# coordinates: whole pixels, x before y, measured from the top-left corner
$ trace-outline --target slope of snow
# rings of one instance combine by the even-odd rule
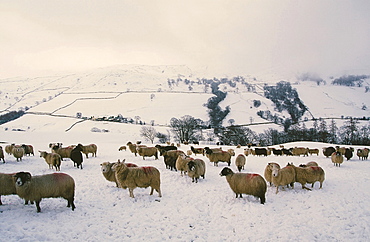
[[[21,171],[27,171],[35,175],[52,173],[43,159],[39,157],[37,150],[49,150],[48,146],[49,142],[61,142],[65,145],[81,143],[85,144],[94,143],[98,144],[98,156],[84,159],[83,170],[76,169],[70,160],[66,159],[62,162],[61,171],[72,176],[76,181],[75,212],[66,207],[67,202],[61,198],[50,198],[41,200],[41,213],[36,213],[35,205],[23,205],[23,201],[16,195],[2,196],[3,204],[0,208],[2,237],[8,241],[48,241],[52,240],[85,241],[120,240],[139,241],[143,240],[158,241],[166,240],[189,241],[240,241],[244,240],[257,241],[286,241],[290,240],[311,241],[367,241],[370,235],[370,210],[368,204],[370,197],[367,186],[370,163],[366,161],[361,161],[356,157],[343,163],[341,167],[334,167],[330,160],[322,155],[309,157],[262,157],[248,156],[245,172],[254,172],[262,175],[266,164],[273,161],[285,166],[288,161],[297,165],[315,160],[325,169],[326,177],[321,190],[316,183],[312,191],[302,190],[300,184],[295,183],[295,188],[282,190],[275,194],[275,187],[268,187],[265,205],[261,205],[258,199],[251,196],[236,199],[225,178],[218,175],[226,163],[220,163],[218,167],[213,166],[205,156],[196,156],[206,162],[206,176],[197,183],[192,183],[190,178],[177,172],[166,169],[161,156],[157,161],[153,157],[144,159],[136,157],[128,151],[118,151],[119,147],[137,138],[137,125],[119,125],[121,132],[117,132],[110,123],[112,132],[106,133],[96,133],[88,132],[93,122],[82,122],[79,127],[68,132],[50,131],[46,132],[34,131],[22,132],[0,131],[2,141],[10,143],[25,143],[34,145],[35,155],[24,157],[22,161],[16,162],[14,157],[5,154],[6,164],[0,163],[1,172],[10,173]],[[156,192],[150,197],[148,189],[138,188],[134,190],[135,198],[130,198],[127,190],[116,188],[114,183],[106,181],[100,171],[100,163],[107,161],[114,162],[119,158],[143,166],[155,166],[161,171],[161,186],[163,197],[159,198]],[[285,144],[286,148],[298,146],[321,148],[328,144],[300,142]],[[69,125],[51,121],[50,125],[56,130],[62,130]],[[190,146],[181,145],[180,149],[186,151]],[[237,154],[243,153],[243,147],[235,150]],[[231,168],[236,171],[233,156]],[[37,125],[30,122],[31,127]]]

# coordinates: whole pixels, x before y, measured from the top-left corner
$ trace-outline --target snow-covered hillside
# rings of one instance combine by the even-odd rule
[[[186,66],[146,66],[128,65],[97,69],[84,73],[67,74],[63,76],[55,76],[32,78],[16,78],[0,80],[2,87],[0,97],[0,106],[1,114],[14,110],[26,110],[30,113],[38,113],[58,115],[73,117],[78,113],[87,118],[95,118],[121,115],[126,118],[133,118],[138,117],[142,122],[168,126],[171,117],[179,118],[185,115],[190,115],[205,121],[209,119],[207,109],[203,106],[212,95],[211,88],[201,79],[225,78],[212,76],[206,73],[204,69],[191,69]],[[362,87],[353,87],[333,86],[328,78],[326,84],[318,85],[314,82],[306,81],[300,81],[293,77],[289,79],[310,112],[305,115],[308,119],[314,118],[370,117],[369,92],[365,93],[365,86],[369,86],[369,81],[365,82]],[[223,125],[229,125],[229,120],[233,119],[236,124],[249,124],[267,122],[256,114],[260,110],[276,113],[274,104],[263,96],[263,88],[264,84],[275,85],[281,79],[266,79],[260,80],[256,77],[246,76],[243,83],[237,82],[232,86],[225,84],[220,85],[220,90],[228,93],[227,98],[220,103],[221,108],[228,106],[232,109],[225,119]],[[16,121],[2,125],[3,128],[14,129],[25,129],[17,126],[28,126],[28,114]],[[48,122],[45,115],[40,115],[38,127],[47,127]],[[252,128],[260,131],[269,127],[280,129],[277,125],[252,126]],[[262,104],[257,107],[253,106],[253,101],[258,101]],[[289,115],[283,112],[278,115],[286,119]],[[35,130],[34,126],[25,130]]]

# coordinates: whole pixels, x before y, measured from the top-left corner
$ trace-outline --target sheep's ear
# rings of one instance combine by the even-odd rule
[[[123,158],[122,163],[125,163],[125,159],[124,160]]]
[[[118,159],[117,163],[120,163],[120,159]]]

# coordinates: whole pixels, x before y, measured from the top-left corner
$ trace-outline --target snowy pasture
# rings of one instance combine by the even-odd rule
[[[370,193],[367,185],[369,181],[370,161],[360,161],[356,155],[349,161],[345,161],[340,167],[333,166],[330,159],[323,156],[321,149],[329,144],[303,142],[286,144],[285,147],[301,146],[320,149],[320,156],[300,157],[273,156],[264,157],[248,156],[244,172],[251,172],[263,175],[266,164],[273,161],[284,167],[288,161],[297,165],[315,160],[325,170],[326,176],[322,190],[317,183],[312,191],[302,190],[300,184],[295,183],[295,188],[282,190],[275,194],[275,187],[268,187],[265,204],[261,205],[259,200],[251,196],[236,199],[225,178],[218,175],[226,163],[219,163],[218,167],[213,166],[206,157],[196,155],[206,161],[206,176],[197,183],[192,183],[190,178],[179,173],[165,169],[162,156],[157,161],[153,157],[144,159],[136,157],[128,151],[117,151],[120,146],[136,139],[136,125],[132,125],[119,132],[111,133],[95,133],[73,129],[68,132],[51,132],[31,131],[25,132],[1,131],[1,138],[3,149],[7,143],[32,144],[35,150],[35,156],[24,157],[22,161],[16,162],[14,157],[5,154],[6,163],[0,163],[0,172],[7,173],[27,171],[34,175],[53,173],[43,159],[39,157],[38,149],[49,151],[48,144],[52,142],[61,142],[65,145],[95,143],[98,147],[98,156],[84,159],[83,170],[75,168],[69,158],[62,162],[61,171],[72,176],[76,181],[75,212],[66,207],[67,201],[61,198],[48,198],[41,201],[41,213],[37,213],[35,205],[23,205],[23,201],[16,195],[2,196],[3,204],[0,208],[1,219],[0,224],[1,237],[9,241],[144,241],[161,241],[165,240],[186,241],[367,241],[370,236],[370,210],[368,204]],[[113,162],[124,159],[140,166],[154,166],[161,171],[161,188],[163,197],[159,198],[156,192],[150,197],[150,189],[138,188],[134,190],[135,198],[130,198],[127,190],[115,187],[114,183],[106,181],[100,171],[100,164],[106,161]],[[236,154],[243,153],[244,148],[224,147],[224,149],[235,148]],[[237,171],[233,156],[231,170]],[[180,149],[186,151],[190,146],[182,145]]]

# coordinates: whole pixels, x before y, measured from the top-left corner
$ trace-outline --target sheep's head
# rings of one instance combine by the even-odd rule
[[[16,173],[13,177],[13,178],[15,181],[16,186],[22,186],[28,182],[30,182],[32,177],[30,173],[28,172],[20,172]]]
[[[223,169],[220,173],[219,175],[222,176],[226,176],[234,173],[230,168],[227,167],[223,168]]]
[[[112,166],[116,163],[104,162],[100,164],[101,167],[101,171],[104,173],[106,173],[112,170]]]

